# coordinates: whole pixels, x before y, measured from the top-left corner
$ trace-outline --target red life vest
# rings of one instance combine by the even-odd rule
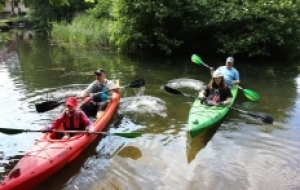
[[[84,130],[85,128],[85,127],[82,122],[82,118],[81,120],[82,115],[81,111],[77,110],[75,110],[74,113],[70,114],[67,110],[64,115],[64,120],[63,125],[64,123],[64,128],[67,130],[79,130],[77,129]]]

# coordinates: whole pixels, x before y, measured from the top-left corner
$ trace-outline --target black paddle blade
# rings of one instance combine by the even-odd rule
[[[138,79],[136,80],[135,80],[129,84],[128,83],[127,87],[134,88],[139,88],[143,86],[145,86],[145,80],[143,79]]]
[[[170,93],[173,94],[183,94],[181,92],[173,88],[169,87],[166,85],[164,85],[164,89],[165,91]]]
[[[6,134],[12,135],[17,134],[24,132],[25,131],[21,129],[17,129],[5,128],[0,128],[0,132]]]
[[[259,113],[260,114],[249,113],[247,114],[253,117],[253,118],[258,119],[267,124],[273,124],[274,119],[271,116]]]
[[[35,104],[36,111],[40,113],[48,111],[53,109],[57,107],[63,103],[64,102],[52,101],[46,101],[48,102],[44,102],[37,104]]]

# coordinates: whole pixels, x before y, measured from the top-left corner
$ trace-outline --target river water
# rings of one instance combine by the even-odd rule
[[[18,47],[1,58],[0,71],[0,102],[1,128],[41,129],[58,116],[63,107],[59,107],[54,110],[40,114],[35,111],[34,103],[48,99],[61,99],[69,95],[75,94],[86,87],[94,79],[93,71],[100,67],[105,69],[109,79],[119,80],[120,85],[126,85],[135,79],[142,78],[146,80],[146,86],[140,89],[123,88],[120,107],[107,128],[107,132],[130,131],[138,131],[142,133],[142,137],[131,139],[113,136],[101,136],[76,160],[41,184],[35,189],[63,189],[67,190],[80,189],[88,190],[113,189],[135,190],[142,189],[175,189],[182,190],[189,189],[222,190],[226,189],[281,190],[293,190],[300,189],[300,120],[300,67],[293,63],[248,63],[236,58],[236,67],[240,72],[244,88],[253,90],[260,94],[261,98],[259,102],[249,102],[240,90],[235,106],[244,110],[271,115],[275,120],[273,125],[268,125],[235,111],[230,111],[226,119],[220,124],[211,128],[195,138],[191,138],[187,132],[188,111],[194,99],[166,93],[161,89],[162,85],[167,84],[183,92],[195,95],[203,83],[207,83],[210,78],[208,70],[204,67],[193,64],[190,60],[191,54],[174,58],[157,58],[153,56],[126,57],[111,53],[91,52],[75,49],[66,49],[55,46],[45,40],[35,39],[18,42]],[[7,135],[0,133],[0,181],[42,134],[36,133],[26,133],[14,135]],[[209,58],[202,58],[207,64],[216,67],[224,64],[225,58]]]

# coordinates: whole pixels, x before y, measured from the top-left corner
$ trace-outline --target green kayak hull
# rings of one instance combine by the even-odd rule
[[[232,106],[233,105],[238,93],[238,87],[234,86],[231,90],[233,97],[229,105],[225,107],[208,106],[202,105],[200,100],[196,99],[191,107],[189,112],[188,123],[188,129],[191,136],[192,137],[194,137],[198,135],[204,131],[220,121],[225,117],[229,110],[228,106]]]

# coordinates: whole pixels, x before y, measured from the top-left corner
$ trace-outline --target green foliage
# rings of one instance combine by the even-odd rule
[[[27,17],[22,17],[24,16],[20,17],[16,17],[8,18],[7,21],[10,22],[25,22],[31,20]]]
[[[7,33],[0,33],[0,50],[3,49],[7,48],[6,47],[6,44],[9,43],[10,39],[11,40],[8,35]]]
[[[240,54],[246,55],[250,57],[257,56],[291,56],[299,54],[300,27],[300,0],[209,0],[211,1],[203,0],[155,0],[151,1],[123,0],[99,0],[96,6],[92,9],[87,10],[85,14],[73,20],[72,24],[69,27],[66,23],[54,25],[60,29],[54,29],[53,35],[63,40],[61,36],[65,36],[66,41],[70,42],[75,39],[72,35],[77,37],[82,46],[96,47],[100,44],[117,47],[122,52],[131,52],[141,50],[157,49],[169,54],[178,49],[190,49],[205,50],[210,52],[235,55]],[[64,31],[66,35],[59,36],[59,30]],[[79,36],[79,33],[88,37]]]
[[[52,38],[56,42],[60,44],[65,43],[77,47],[81,48],[90,49],[102,47],[108,47],[108,29],[110,24],[109,21],[105,20],[102,22],[98,22],[100,20],[90,15],[80,15],[75,18],[71,24],[65,22],[57,23],[53,23]]]
[[[92,9],[87,10],[87,13],[91,15],[96,18],[101,19],[111,19],[112,17],[110,16],[112,1],[110,0],[99,0],[97,5]]]
[[[265,71],[266,74],[270,76],[275,76],[275,72],[273,67],[268,67]]]
[[[31,20],[35,23],[35,27],[37,31],[38,32],[42,32],[42,33],[50,31],[52,27],[52,22],[60,21],[64,20],[68,22],[72,20],[76,13],[81,12],[82,12],[87,9],[92,7],[95,5],[88,3],[86,3],[82,0],[51,0],[47,1],[29,0],[24,0],[24,3],[27,3],[30,10],[30,12]]]
[[[193,27],[194,22],[200,17],[201,19],[201,13],[199,9],[201,5],[198,0],[189,0],[183,1],[181,0],[139,1],[114,0],[112,4],[111,15],[113,17],[114,21],[110,30],[110,41],[118,47],[119,47],[121,51],[128,51],[153,48],[161,50],[169,54],[173,49],[177,48],[189,39],[189,35],[195,34],[197,27]]]
[[[294,42],[300,40],[300,20],[299,18],[300,8],[297,4],[293,4],[292,1],[262,1],[243,3],[237,0],[233,0],[228,3],[216,1],[207,5],[211,7],[212,12],[211,17],[207,19],[206,23],[210,30],[214,32],[213,36],[217,42],[213,44],[218,51],[225,54],[245,54],[249,56],[254,56],[261,55],[268,56],[280,53],[286,54],[288,50],[290,55],[298,52],[298,44]]]

